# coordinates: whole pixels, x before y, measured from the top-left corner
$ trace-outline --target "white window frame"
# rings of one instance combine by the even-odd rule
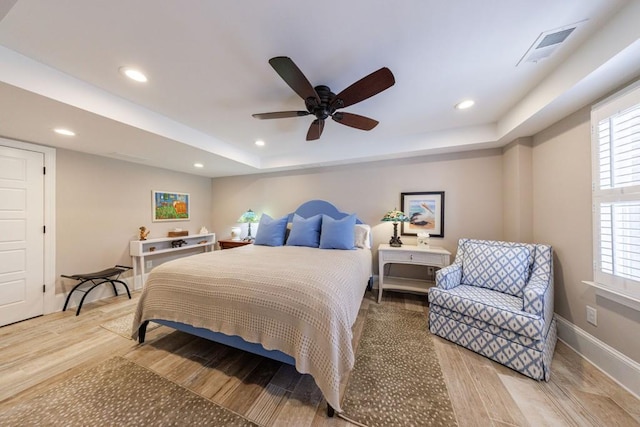
[[[608,297],[624,304],[636,308],[640,307],[640,281],[604,272],[601,267],[601,247],[602,243],[600,225],[600,204],[610,202],[640,202],[640,185],[604,189],[600,189],[600,144],[598,132],[598,128],[600,121],[611,117],[636,105],[640,105],[640,81],[638,81],[592,107],[591,116],[592,170],[592,212],[593,240],[593,282],[586,282],[605,292],[602,296]]]

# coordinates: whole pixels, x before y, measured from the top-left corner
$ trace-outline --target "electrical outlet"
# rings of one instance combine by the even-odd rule
[[[596,308],[587,305],[586,308],[586,318],[587,322],[595,326],[597,326],[597,312]]]
[[[146,269],[151,269],[153,265],[152,260],[147,260],[146,263]]]

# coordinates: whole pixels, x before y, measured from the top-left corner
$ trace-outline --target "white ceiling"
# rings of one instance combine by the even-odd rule
[[[0,4],[0,136],[213,177],[393,158],[505,145],[517,137],[529,136],[640,74],[640,0],[494,0],[478,1],[374,0],[306,2],[298,1],[128,0],[4,0]],[[374,97],[344,110],[381,121],[375,129],[366,133],[328,120],[320,141],[304,141],[312,116],[275,120],[255,120],[251,113],[304,109],[304,103],[267,63],[274,56],[290,56],[313,85],[326,84],[336,93],[382,66],[392,69],[397,84]],[[537,63],[516,64],[542,32],[584,21],[550,58]],[[122,66],[139,66],[150,79],[145,85],[126,79],[117,70]],[[453,105],[466,98],[474,98],[476,107],[463,111],[454,110]],[[76,137],[62,137],[51,130],[62,125],[76,131]],[[204,169],[193,169],[194,161],[204,163]],[[254,140],[263,139],[267,146],[256,147]]]

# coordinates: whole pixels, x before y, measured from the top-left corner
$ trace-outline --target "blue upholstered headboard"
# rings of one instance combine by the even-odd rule
[[[350,214],[341,212],[332,204],[323,200],[311,200],[300,205],[294,212],[289,214],[288,222],[292,222],[294,213],[304,218],[308,218],[318,214],[324,214],[336,219],[341,219]],[[363,224],[363,222],[358,218],[356,218],[356,224]]]

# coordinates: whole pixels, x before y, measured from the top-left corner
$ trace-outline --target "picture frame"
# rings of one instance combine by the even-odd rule
[[[411,192],[401,193],[401,210],[406,216],[410,218],[410,222],[401,222],[401,235],[411,235],[415,236],[420,232],[425,232],[429,233],[430,237],[444,237],[444,211],[445,191],[433,191],[431,192]]]
[[[152,208],[153,222],[172,221],[186,221],[190,220],[190,195],[187,193],[152,190]]]

